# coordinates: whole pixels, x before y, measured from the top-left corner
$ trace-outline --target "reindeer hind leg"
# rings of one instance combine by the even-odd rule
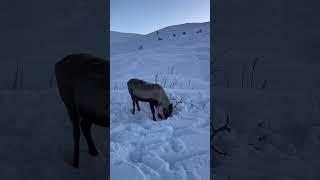
[[[89,154],[93,156],[97,156],[98,154],[98,152],[92,138],[91,133],[91,129],[92,123],[93,122],[89,121],[85,116],[82,121],[80,123],[81,128],[87,142],[89,151]]]
[[[161,114],[159,108],[161,107],[157,106],[156,107],[158,113],[158,117],[161,119],[163,119],[162,115]]]

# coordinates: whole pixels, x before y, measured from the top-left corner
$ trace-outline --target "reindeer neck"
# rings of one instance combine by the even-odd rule
[[[162,99],[161,98],[159,104],[163,107],[168,107],[170,103],[168,98],[164,91],[163,89],[162,94],[163,92]]]

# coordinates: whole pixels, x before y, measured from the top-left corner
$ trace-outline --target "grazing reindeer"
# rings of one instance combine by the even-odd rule
[[[151,111],[153,116],[153,120],[156,121],[154,113],[156,112],[154,108],[155,106],[158,111],[158,115],[160,119],[164,119],[160,113],[161,111],[165,120],[166,118],[171,116],[173,109],[172,102],[171,104],[164,90],[159,84],[155,84],[149,83],[145,81],[137,79],[130,79],[127,83],[129,93],[130,93],[133,103],[133,112],[131,113],[135,114],[135,104],[137,105],[138,111],[140,111],[140,107],[139,106],[138,101],[147,102],[149,102]]]
[[[91,132],[91,125],[94,124],[105,127],[110,127],[109,114],[109,68],[110,66],[108,61],[93,56],[88,54],[71,54],[55,64],[55,72],[59,93],[64,103],[73,126],[74,151],[73,164],[74,167],[79,167],[79,150],[80,128],[81,128],[87,142],[90,155],[97,156],[98,152],[92,139]]]

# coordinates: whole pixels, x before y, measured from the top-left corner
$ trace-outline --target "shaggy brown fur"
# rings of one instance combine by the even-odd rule
[[[80,127],[85,137],[88,145],[90,155],[96,156],[98,153],[91,136],[91,125],[94,124],[105,127],[109,127],[109,72],[109,61],[86,54],[71,54],[55,64],[55,72],[59,93],[65,105],[72,123],[73,127],[74,150],[73,167],[79,167],[79,149]]]
[[[130,79],[127,83],[129,93],[130,93],[133,103],[133,115],[135,112],[135,104],[137,105],[138,109],[138,111],[140,111],[140,107],[139,106],[138,101],[149,102],[154,121],[156,120],[155,117],[154,112],[154,107],[156,107],[158,111],[158,115],[162,120],[161,111],[165,119],[171,116],[172,112],[172,105],[169,100],[164,90],[159,84],[155,84],[151,83],[138,79]]]

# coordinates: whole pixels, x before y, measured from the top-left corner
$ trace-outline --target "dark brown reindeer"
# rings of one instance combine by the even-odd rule
[[[139,112],[140,108],[138,102],[140,101],[145,102],[149,102],[151,111],[153,116],[153,120],[156,121],[155,116],[155,110],[154,108],[155,106],[158,112],[158,117],[161,119],[166,119],[171,116],[173,110],[173,106],[170,102],[164,90],[159,84],[155,84],[151,83],[138,79],[130,79],[127,83],[129,93],[132,99],[133,103],[133,109],[132,113],[135,114],[135,103],[137,106]]]
[[[109,114],[109,62],[103,59],[87,54],[73,54],[67,56],[63,59],[55,64],[55,72],[59,93],[64,103],[73,126],[74,151],[73,164],[74,167],[79,167],[79,149],[80,127],[87,142],[90,155],[97,156],[98,152],[92,139],[91,132],[91,126],[94,124],[104,127],[110,127]]]

